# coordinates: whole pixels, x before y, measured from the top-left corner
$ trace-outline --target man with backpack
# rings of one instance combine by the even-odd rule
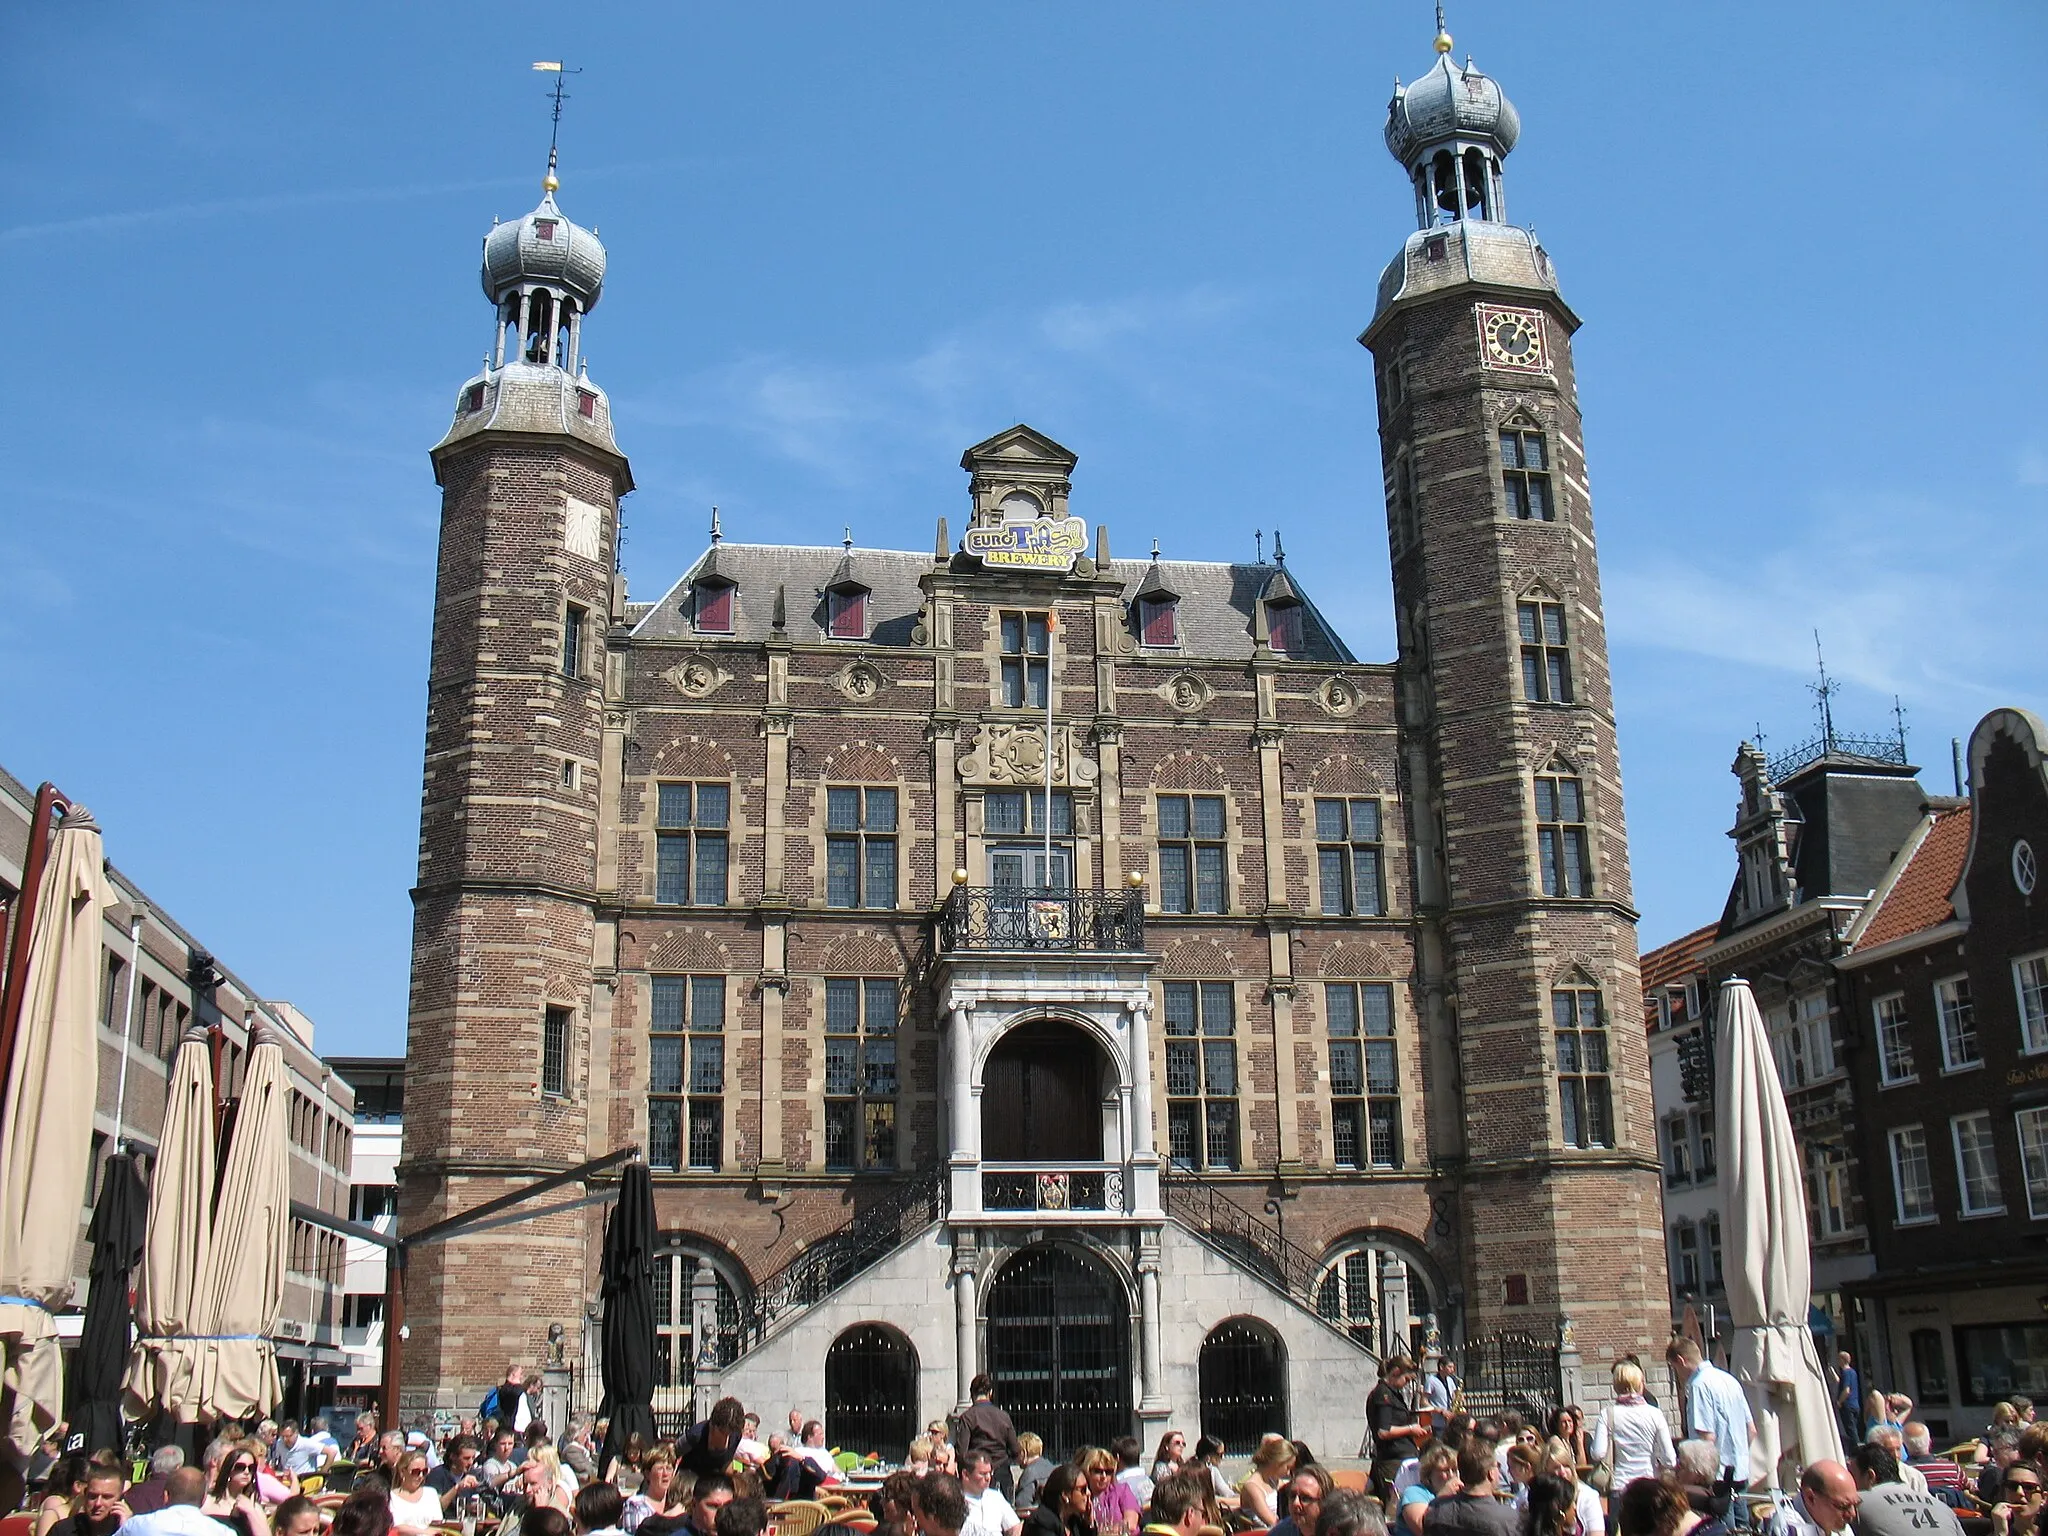
[[[512,1362],[506,1369],[504,1381],[485,1395],[479,1410],[479,1420],[495,1419],[501,1429],[510,1429],[515,1435],[523,1434],[534,1414],[526,1391],[524,1367]]]

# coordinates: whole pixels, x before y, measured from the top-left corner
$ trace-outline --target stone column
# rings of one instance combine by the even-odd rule
[[[1157,1215],[1160,1209],[1160,1171],[1154,1136],[1154,1105],[1150,1042],[1151,1002],[1147,993],[1131,1005],[1128,1040],[1133,1087],[1131,1099],[1131,1187],[1126,1193],[1127,1209],[1138,1216]]]
[[[955,1302],[956,1352],[956,1411],[964,1411],[972,1402],[971,1384],[979,1369],[978,1334],[978,1290],[975,1236],[973,1232],[956,1230],[951,1265]]]
[[[951,1209],[957,1214],[977,1214],[981,1211],[980,1180],[981,1138],[977,1098],[972,1081],[973,1053],[973,1007],[964,1005],[951,1008],[945,1045],[948,1080],[948,1126]]]
[[[1381,1297],[1380,1335],[1382,1343],[1381,1355],[1409,1353],[1410,1282],[1407,1264],[1392,1253],[1382,1252],[1379,1257]]]
[[[694,1399],[694,1416],[698,1422],[708,1417],[711,1408],[721,1394],[722,1370],[716,1349],[717,1299],[715,1276],[709,1264],[699,1261],[694,1268],[691,1299]]]
[[[1163,1356],[1160,1281],[1160,1232],[1158,1227],[1146,1227],[1139,1230],[1138,1272],[1139,1284],[1140,1398],[1138,1413],[1148,1438],[1162,1428],[1172,1406],[1162,1388]]]

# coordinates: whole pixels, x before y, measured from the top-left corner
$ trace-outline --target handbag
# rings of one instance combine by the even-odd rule
[[[1600,1422],[1604,1432],[1604,1451],[1599,1461],[1588,1474],[1586,1482],[1604,1498],[1611,1494],[1614,1474],[1615,1435],[1610,1405],[1602,1409]]]

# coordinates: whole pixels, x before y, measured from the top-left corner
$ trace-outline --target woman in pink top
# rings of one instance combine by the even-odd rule
[[[1108,1450],[1089,1447],[1076,1457],[1076,1463],[1085,1474],[1091,1499],[1094,1522],[1099,1536],[1137,1536],[1141,1515],[1141,1508],[1134,1488],[1116,1478],[1117,1460]]]

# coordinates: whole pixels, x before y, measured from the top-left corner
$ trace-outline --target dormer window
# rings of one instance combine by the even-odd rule
[[[592,391],[578,389],[577,394],[577,408],[580,415],[585,418],[594,418],[596,396]]]
[[[552,242],[555,238],[556,224],[554,220],[541,219],[534,222],[534,228],[535,234],[538,239]]]
[[[486,387],[483,383],[476,383],[469,388],[466,399],[465,408],[467,412],[473,413],[482,409],[485,401]]]
[[[693,590],[693,626],[699,633],[733,634],[733,601],[735,589],[731,583],[718,580],[705,580],[697,583]]]
[[[1302,609],[1300,603],[1289,600],[1268,601],[1267,608],[1271,649],[1285,655],[1298,655],[1304,651]]]
[[[870,589],[856,585],[830,589],[826,594],[828,633],[831,638],[862,640],[867,638],[867,603]]]
[[[1138,604],[1141,643],[1149,647],[1176,647],[1179,643],[1177,621],[1178,599],[1171,595],[1163,595],[1141,598]]]

